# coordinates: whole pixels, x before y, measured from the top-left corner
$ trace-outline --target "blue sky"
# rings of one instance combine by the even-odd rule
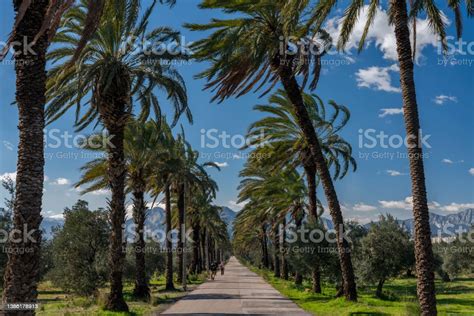
[[[407,158],[396,157],[406,152],[405,148],[393,149],[382,148],[380,141],[375,148],[365,148],[358,143],[362,131],[373,129],[372,134],[384,133],[395,138],[405,135],[401,108],[402,104],[393,36],[383,7],[377,17],[366,48],[360,55],[352,48],[360,35],[361,26],[357,26],[346,54],[333,54],[325,57],[321,79],[316,93],[325,101],[332,99],[349,107],[352,117],[341,135],[352,144],[358,171],[335,183],[346,216],[364,222],[376,218],[379,213],[391,212],[401,219],[410,218],[410,184]],[[417,96],[423,134],[429,135],[428,142],[431,148],[425,148],[425,165],[428,194],[432,211],[441,214],[453,213],[474,206],[474,151],[472,123],[474,118],[473,98],[474,76],[474,30],[472,21],[465,20],[463,40],[465,45],[450,56],[444,57],[437,52],[436,37],[430,33],[425,17],[420,17],[418,24],[418,55],[415,73]],[[267,102],[265,97],[258,100],[258,94],[249,94],[237,99],[229,99],[221,104],[211,103],[212,92],[202,90],[205,81],[193,79],[194,75],[205,68],[205,64],[193,63],[177,67],[187,83],[190,106],[194,116],[194,125],[189,125],[184,118],[180,121],[191,144],[203,154],[203,160],[212,160],[223,165],[221,172],[210,171],[219,184],[217,203],[238,210],[240,206],[235,204],[237,197],[238,174],[245,160],[234,157],[240,151],[230,148],[207,148],[202,146],[202,131],[214,130],[218,134],[225,132],[236,139],[245,134],[249,125],[261,116],[251,109],[256,104]],[[80,166],[88,161],[77,148],[66,148],[64,141],[59,148],[46,148],[44,216],[56,216],[62,213],[63,208],[71,205],[80,197],[71,184],[78,180]],[[15,82],[14,67],[5,60],[0,66],[1,94],[0,115],[0,177],[15,172],[18,140],[17,111],[10,103],[14,100]],[[180,0],[172,9],[158,5],[151,19],[150,28],[166,25],[181,31],[187,43],[198,40],[203,34],[188,31],[181,26],[186,22],[205,23],[212,17],[223,17],[218,11],[198,10],[196,0]],[[1,1],[0,6],[0,39],[6,40],[11,29],[13,14],[10,1]],[[74,137],[73,113],[69,113],[46,128],[49,132],[57,135],[67,132]],[[346,2],[342,2],[325,27],[330,33],[337,37],[338,19]],[[93,207],[104,206],[107,191],[83,196]],[[170,108],[166,101],[162,100],[163,110],[168,113]],[[455,35],[451,21],[447,34]],[[450,21],[453,15],[441,5]],[[319,196],[323,201],[322,192],[318,189]],[[6,197],[2,190],[0,198]]]

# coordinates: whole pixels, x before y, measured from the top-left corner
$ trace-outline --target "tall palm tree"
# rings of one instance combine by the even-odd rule
[[[126,192],[132,193],[133,209],[133,218],[135,226],[135,257],[136,263],[135,267],[136,271],[135,286],[133,293],[136,298],[143,299],[149,299],[150,293],[145,268],[145,254],[144,227],[146,212],[145,194],[152,189],[150,181],[160,161],[162,161],[167,149],[163,145],[161,132],[155,122],[151,121],[144,123],[137,121],[130,121],[126,127],[124,137],[124,156],[126,168]],[[75,184],[76,188],[82,188],[82,194],[84,194],[102,189],[109,188],[109,184],[106,158],[98,158],[86,164],[81,168],[83,172],[82,178]],[[107,151],[105,147],[95,148],[89,145],[85,149],[97,151]],[[92,138],[101,136],[96,134],[90,137]],[[163,119],[162,126],[167,123]]]
[[[177,260],[178,266],[178,282],[184,282],[183,276],[184,268],[184,246],[185,230],[184,232],[185,223],[186,203],[189,197],[194,190],[201,190],[206,195],[214,196],[217,189],[217,185],[210,177],[204,168],[212,166],[219,170],[221,169],[215,163],[211,162],[199,163],[199,152],[194,150],[185,139],[184,132],[178,136],[177,145],[180,152],[181,165],[179,169],[175,170],[172,176],[172,182],[176,192],[177,196],[178,222],[178,243],[177,241],[178,256]]]
[[[227,225],[223,220],[221,215],[222,211],[221,207],[212,204],[213,197],[205,194],[194,193],[190,207],[188,210],[188,220],[193,230],[193,257],[191,265],[191,271],[194,273],[200,273],[200,266],[201,268],[204,255],[199,250],[201,242],[200,239],[202,235],[202,232],[206,232],[204,238],[215,240],[219,249],[223,249],[225,245],[229,243],[229,238],[227,230]]]
[[[162,123],[160,127],[162,132],[162,144],[164,148],[166,148],[165,154],[155,168],[152,178],[152,194],[156,199],[160,193],[164,193],[165,211],[165,227],[167,237],[165,242],[166,256],[166,281],[165,290],[175,290],[173,279],[173,253],[172,251],[173,245],[171,236],[173,227],[172,224],[172,194],[173,176],[177,170],[181,170],[183,163],[181,146],[176,139],[175,139],[171,129],[167,124]]]
[[[303,132],[316,166],[326,197],[333,222],[337,230],[337,241],[345,295],[348,300],[357,300],[357,295],[354,274],[348,242],[343,238],[344,226],[343,217],[335,188],[325,160],[323,152],[305,105],[301,91],[309,80],[309,87],[314,89],[319,79],[321,53],[304,53],[316,50],[310,48],[318,37],[327,40],[327,33],[319,29],[309,28],[301,21],[309,1],[291,0],[246,0],[242,1],[224,0],[218,1],[206,0],[199,6],[203,8],[218,9],[235,16],[228,19],[215,19],[207,24],[187,24],[188,29],[199,31],[213,31],[208,37],[195,42],[193,46],[194,52],[193,57],[200,61],[210,62],[211,66],[197,76],[209,80],[205,88],[212,88],[215,93],[214,99],[221,101],[232,96],[240,96],[247,93],[253,89],[258,90],[267,83],[271,84],[264,93],[269,91],[280,81],[295,110],[297,121]],[[301,86],[295,77],[299,74],[303,75]],[[292,38],[302,39],[297,43],[287,43]]]
[[[42,27],[48,4],[47,0],[38,0],[33,3],[25,10],[21,5],[21,1],[13,1],[15,11],[18,19],[23,14],[25,18],[20,20],[14,27],[12,41],[20,44],[15,47],[16,96],[19,116],[19,138],[16,183],[16,199],[14,203],[13,218],[13,229],[23,233],[25,226],[28,231],[33,231],[32,240],[20,235],[21,242],[15,242],[9,241],[9,245],[13,250],[8,253],[8,261],[4,278],[3,303],[26,302],[36,302],[41,238],[40,224],[42,220],[41,213],[44,176],[44,158],[43,139],[46,71],[45,73],[46,60],[45,56],[48,44],[48,37],[43,34],[33,47],[35,53],[31,54],[25,47],[25,41],[30,44]],[[4,312],[12,314],[17,312]]]
[[[255,152],[266,151],[268,146],[272,147],[272,161],[269,165],[280,168],[286,164],[294,167],[302,166],[305,171],[309,197],[309,213],[316,221],[323,211],[322,205],[317,203],[316,190],[317,185],[316,168],[314,161],[311,157],[310,149],[305,140],[303,131],[298,124],[295,111],[286,93],[282,90],[279,90],[269,98],[269,105],[258,105],[253,108],[267,115],[251,125],[247,136],[250,140],[248,146],[256,146]],[[346,175],[350,166],[355,172],[356,166],[355,159],[351,156],[352,150],[350,144],[337,134],[347,123],[350,117],[349,109],[331,100],[328,104],[332,110],[327,109],[322,100],[315,95],[303,94],[304,102],[313,125],[315,129],[329,168],[334,167],[334,179],[341,179]],[[316,260],[314,269],[313,288],[316,293],[321,293],[319,270]]]
[[[181,60],[186,57],[179,54],[166,53],[160,54],[149,54],[146,49],[136,49],[133,40],[138,39],[148,43],[177,41],[178,33],[166,28],[158,28],[147,32],[148,21],[155,3],[145,10],[139,21],[137,1],[127,0],[116,0],[105,3],[103,17],[95,33],[76,59],[77,63],[64,65],[63,61],[74,57],[74,51],[69,45],[77,46],[79,35],[86,20],[86,9],[83,4],[78,4],[64,15],[64,23],[55,38],[59,46],[48,54],[49,59],[53,64],[60,63],[51,69],[47,87],[49,103],[46,114],[50,121],[57,119],[71,107],[76,106],[76,125],[79,131],[98,119],[104,126],[111,137],[107,147],[108,155],[107,177],[112,193],[110,204],[110,218],[112,225],[110,244],[110,292],[106,306],[108,310],[125,311],[129,308],[123,298],[122,274],[124,255],[123,249],[122,228],[125,217],[125,170],[123,141],[125,126],[132,112],[132,105],[137,103],[141,106],[140,119],[147,119],[151,109],[160,117],[160,105],[154,89],[163,88],[175,109],[174,123],[183,112],[191,119],[184,82],[173,66],[173,60]],[[87,108],[84,114],[80,112],[83,106]]]
[[[389,21],[394,28],[400,72],[400,79],[403,103],[403,111],[406,133],[409,137],[407,146],[409,161],[413,201],[413,211],[415,226],[414,232],[417,278],[417,293],[423,315],[433,315],[437,314],[435,291],[433,257],[429,219],[429,212],[426,189],[423,159],[423,153],[420,141],[420,127],[414,77],[414,52],[415,47],[411,48],[409,23],[411,19],[416,24],[416,16],[424,10],[430,23],[431,28],[440,38],[442,45],[446,48],[446,36],[442,13],[433,0],[419,0],[415,1],[397,0],[389,0],[388,7]],[[344,12],[342,27],[338,43],[338,48],[343,49],[348,41],[366,1],[354,1]],[[310,23],[314,23],[318,28],[323,22],[335,4],[335,0],[325,0],[319,2],[315,9]],[[376,0],[370,0],[368,8],[367,19],[362,37],[359,43],[359,52],[363,47],[367,34],[379,8],[380,3]],[[448,6],[454,11],[458,38],[462,32],[462,27],[460,9],[460,1],[448,1]],[[474,16],[474,3],[470,0],[466,0],[468,16]],[[408,4],[413,7],[410,16],[407,9]]]
[[[28,243],[11,243],[10,247],[29,248],[29,255],[21,254],[17,250],[10,253],[6,269],[3,296],[3,303],[28,302],[35,302],[37,295],[36,291],[39,269],[39,252],[41,240],[41,233],[38,228],[42,220],[41,213],[44,173],[43,140],[44,116],[46,76],[46,68],[45,55],[51,40],[55,34],[61,17],[70,7],[74,1],[64,0],[53,1],[43,0],[32,1],[28,0],[13,0],[13,5],[16,16],[11,34],[0,54],[0,61],[5,57],[15,43],[15,68],[17,76],[17,86],[16,101],[19,111],[19,125],[20,137],[18,153],[16,189],[19,193],[14,211],[14,229],[22,232],[24,227],[34,231],[35,246]],[[95,31],[96,24],[100,18],[104,0],[88,0],[87,5],[87,22],[83,32],[80,37],[80,43],[87,43],[89,35]],[[25,44],[29,45],[33,50],[32,54]],[[77,53],[81,49],[76,47]]]
[[[305,199],[307,192],[303,179],[295,169],[290,167],[274,170],[270,167],[268,161],[257,159],[250,159],[246,164],[240,175],[244,177],[239,186],[239,202],[248,202],[242,211],[255,213],[256,217],[243,216],[237,221],[241,221],[249,218],[256,219],[270,219],[273,232],[274,258],[274,276],[286,278],[287,274],[286,252],[282,250],[286,249],[285,238],[286,217],[289,213],[293,215],[302,211],[306,206]],[[243,233],[237,230],[235,234]],[[250,229],[255,229],[255,227],[250,227]]]
[[[316,200],[316,173],[314,162],[311,158],[309,147],[305,140],[303,131],[298,124],[295,111],[286,93],[282,90],[279,90],[269,98],[269,105],[258,105],[253,108],[267,116],[250,125],[247,137],[249,141],[247,147],[256,146],[255,152],[265,151],[267,146],[273,147],[271,158],[271,165],[276,169],[287,165],[295,167],[302,166],[305,171],[309,194],[310,215],[316,218],[319,216]],[[317,95],[303,94],[306,107],[319,140],[329,168],[334,167],[334,179],[342,179],[352,166],[354,172],[356,168],[355,159],[351,156],[352,152],[351,145],[338,134],[347,123],[350,117],[350,112],[346,107],[331,100],[328,104],[332,110],[331,112]]]

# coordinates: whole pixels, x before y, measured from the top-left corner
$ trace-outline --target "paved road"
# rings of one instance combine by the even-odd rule
[[[204,283],[161,314],[163,315],[250,315],[311,315],[305,312],[294,303],[283,296],[260,277],[239,263],[235,257],[232,257],[226,266],[224,277],[219,274],[214,281],[209,281]]]

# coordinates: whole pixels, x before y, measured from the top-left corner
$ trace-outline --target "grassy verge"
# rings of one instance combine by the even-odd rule
[[[375,287],[367,287],[359,288],[359,299],[357,303],[348,302],[343,298],[334,298],[336,292],[334,287],[323,286],[323,294],[316,294],[311,292],[309,283],[305,283],[301,286],[297,286],[292,282],[273,277],[273,272],[249,266],[250,269],[258,274],[285,296],[293,301],[305,310],[319,316],[348,315],[419,315],[419,309],[416,300],[416,279],[400,279],[388,281],[384,287],[384,293],[387,298],[383,300],[375,297]],[[440,280],[436,282],[439,315],[474,315],[474,278],[461,278],[447,283]]]
[[[66,293],[60,289],[56,288],[49,282],[42,282],[39,286],[39,302],[40,306],[37,311],[37,315],[45,316],[60,315],[98,315],[102,316],[131,315],[148,315],[165,310],[170,305],[186,294],[179,286],[176,291],[164,291],[165,281],[162,277],[158,279],[150,281],[151,295],[151,302],[143,302],[134,300],[132,296],[133,287],[133,283],[129,282],[124,284],[124,296],[130,309],[130,313],[119,313],[104,311],[103,306],[107,296],[107,288],[100,289],[98,298],[86,298]],[[196,277],[192,277],[188,284],[188,291],[193,289],[197,286],[205,281],[205,275],[200,275]]]

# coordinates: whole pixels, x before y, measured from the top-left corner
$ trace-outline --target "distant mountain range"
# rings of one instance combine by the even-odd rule
[[[430,228],[432,237],[448,237],[453,236],[460,231],[467,232],[474,226],[474,209],[467,209],[463,211],[455,214],[441,215],[430,212]],[[403,227],[412,235],[414,230],[414,222],[413,218],[403,220],[397,220],[399,224]],[[322,218],[325,227],[329,229],[333,229],[333,224],[331,220],[326,218]],[[370,228],[371,223],[363,225],[366,228]],[[377,221],[373,222],[377,224]]]
[[[163,209],[159,207],[155,207],[154,209],[148,210],[145,222],[145,230],[149,232],[163,232],[165,227],[164,225],[165,213]],[[47,239],[51,239],[53,234],[53,228],[58,226],[62,226],[64,222],[64,219],[57,218],[45,217],[42,222],[41,227],[43,231],[43,238]],[[229,236],[231,236],[233,231],[233,222],[237,213],[231,209],[227,207],[223,207],[222,216],[223,220],[227,223]],[[133,232],[133,218],[129,217],[126,221],[126,236],[132,236]]]
[[[430,226],[433,237],[447,237],[452,236],[460,230],[467,231],[474,225],[474,209],[466,209],[466,210],[455,214],[441,215],[430,212]],[[157,207],[148,211],[145,226],[147,230],[153,231],[164,230],[164,209]],[[64,221],[60,219],[45,217],[41,225],[44,232],[44,238],[49,239],[52,237],[52,229],[56,226],[62,226]],[[238,214],[228,207],[223,207],[222,218],[228,225],[229,236],[232,236],[233,228],[233,222]],[[413,234],[414,223],[413,219],[397,220],[407,231]],[[331,220],[323,217],[322,219],[325,226],[329,229],[333,229],[333,224]],[[130,228],[133,223],[133,218],[128,218],[126,222],[127,232],[127,236],[132,230]],[[364,227],[369,228],[371,224],[365,224]]]
[[[439,215],[434,213],[430,213],[430,225],[432,237],[447,237],[452,236],[456,234],[461,231],[466,232],[472,228],[474,224],[474,209],[467,209],[463,211],[458,213],[446,215]],[[406,220],[399,220],[399,223],[409,232],[413,235],[414,225],[413,219],[408,219]]]

